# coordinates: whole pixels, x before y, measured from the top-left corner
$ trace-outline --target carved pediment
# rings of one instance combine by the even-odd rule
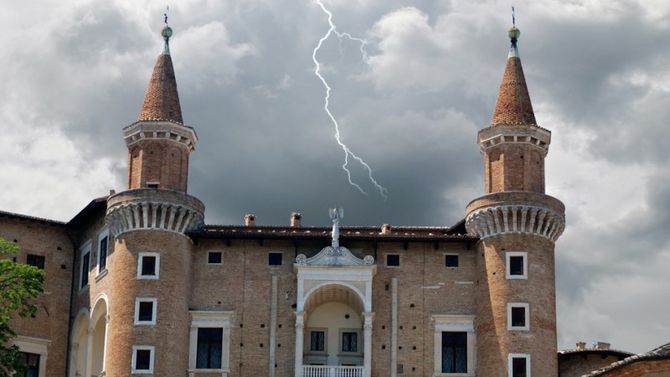
[[[337,247],[329,246],[324,248],[316,255],[314,257],[308,258],[303,254],[298,255],[296,258],[296,264],[303,266],[370,266],[374,264],[374,259],[370,254],[361,259],[355,256],[351,251],[344,247],[338,246]]]

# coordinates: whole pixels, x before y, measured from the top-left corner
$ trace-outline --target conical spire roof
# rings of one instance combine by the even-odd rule
[[[536,125],[536,122],[521,63],[517,48],[517,40],[520,34],[517,28],[513,27],[509,32],[512,43],[502,81],[500,86],[495,108],[491,124],[492,126],[503,125]]]
[[[166,26],[161,33],[165,40],[165,48],[162,54],[158,58],[153,70],[138,118],[139,121],[160,120],[167,120],[179,123],[183,123],[182,115],[177,88],[175,75],[168,44],[169,38],[172,34],[172,30]]]

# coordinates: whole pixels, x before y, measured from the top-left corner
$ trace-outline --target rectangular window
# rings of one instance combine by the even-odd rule
[[[207,263],[210,264],[221,265],[222,263],[222,252],[214,251],[209,251],[207,255],[208,261]]]
[[[325,352],[325,331],[311,331],[310,334],[310,351],[317,352]]]
[[[36,267],[40,269],[44,269],[45,265],[45,256],[40,255],[28,254],[27,256],[26,263],[29,265]]]
[[[99,246],[98,253],[98,274],[106,270],[107,257],[108,253],[109,239],[109,231],[105,231],[99,235],[99,239],[98,246]]]
[[[221,369],[223,333],[223,328],[198,328],[197,348],[196,369]]]
[[[527,252],[506,252],[506,279],[527,279]]]
[[[446,254],[445,257],[445,266],[448,267],[454,268],[455,267],[459,267],[459,255],[457,254]]]
[[[508,330],[529,330],[529,305],[526,303],[508,303],[507,311],[508,319]]]
[[[400,263],[400,255],[398,254],[387,254],[386,257],[386,266],[389,267],[399,267]]]
[[[531,377],[530,368],[530,354],[509,354],[508,359],[508,377]]]
[[[135,317],[135,325],[155,325],[156,321],[157,305],[157,298],[136,298]]]
[[[442,365],[441,369],[442,373],[467,373],[467,332],[442,332]]]
[[[132,363],[132,373],[137,374],[152,374],[154,367],[154,346],[133,346]]]
[[[341,352],[358,352],[358,332],[342,332],[342,343]]]
[[[138,256],[138,270],[137,279],[159,279],[160,261],[160,257],[158,253],[140,252]]]
[[[282,265],[282,261],[283,255],[282,253],[269,253],[268,258],[268,262],[270,266],[277,266]]]
[[[26,365],[27,369],[20,375],[23,377],[40,377],[39,374],[40,355],[31,353],[21,352],[20,360]]]
[[[82,255],[81,264],[81,273],[80,288],[83,288],[87,286],[89,281],[90,256],[90,246],[89,246]]]

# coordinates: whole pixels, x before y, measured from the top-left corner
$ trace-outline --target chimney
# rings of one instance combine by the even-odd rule
[[[255,226],[255,215],[253,214],[246,214],[244,217],[244,222],[245,226]]]
[[[600,350],[609,350],[610,348],[610,343],[607,343],[598,341],[596,345],[595,349]]]
[[[296,212],[292,212],[290,218],[290,226],[293,227],[300,227],[301,225],[301,219],[302,215],[300,213]]]
[[[581,351],[586,349],[586,343],[584,341],[580,341],[576,343],[576,350],[577,350]]]
[[[387,235],[391,233],[391,230],[392,228],[390,224],[383,224],[381,228],[381,234],[383,235]]]

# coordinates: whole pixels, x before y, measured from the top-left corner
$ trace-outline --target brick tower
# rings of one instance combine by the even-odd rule
[[[478,143],[485,162],[485,194],[469,203],[466,209],[466,226],[469,233],[478,235],[480,239],[477,245],[478,285],[478,311],[476,323],[477,341],[477,375],[494,377],[529,376],[555,377],[557,373],[557,359],[554,243],[564,230],[564,205],[558,200],[545,194],[544,173],[544,162],[550,142],[551,133],[536,123],[517,48],[519,31],[514,25],[509,31],[511,46],[490,127],[479,130]]]
[[[204,206],[199,200],[186,194],[188,171],[188,158],[197,140],[194,130],[183,123],[176,82],[169,47],[172,30],[166,25],[161,34],[165,41],[164,51],[157,59],[137,121],[122,129],[129,153],[128,176],[128,189],[108,198],[106,221],[115,239],[113,252],[109,256],[109,319],[107,363],[107,376],[130,376],[132,371],[167,377],[188,369],[189,346],[188,342],[191,253],[192,242],[184,233],[203,224]]]

